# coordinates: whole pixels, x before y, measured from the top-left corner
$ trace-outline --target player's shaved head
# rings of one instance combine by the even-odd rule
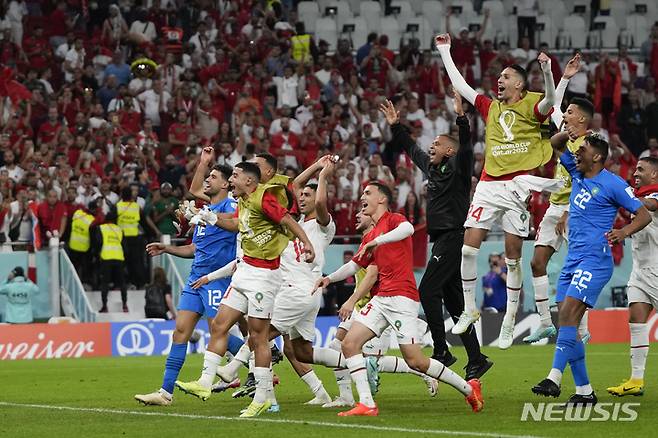
[[[658,158],[650,156],[645,157],[641,158],[637,161],[641,161],[644,162],[650,166],[655,170],[658,171]]]
[[[389,187],[382,183],[378,182],[371,182],[367,185],[377,188],[377,189],[380,193],[381,194],[385,196],[387,200],[387,205],[389,206],[393,204],[393,197],[392,192]]]
[[[246,174],[253,177],[258,181],[259,181],[261,177],[261,173],[259,167],[255,163],[247,162],[241,162],[237,164],[236,163],[235,168],[241,169]]]
[[[455,151],[459,149],[460,145],[459,141],[454,136],[446,134],[442,134],[441,136],[440,134],[441,139],[446,142],[446,144],[453,148]]]
[[[523,90],[527,89],[528,78],[528,74],[525,68],[517,64],[513,64],[508,67],[509,69],[514,71],[515,75],[516,73],[522,81],[523,83]]]

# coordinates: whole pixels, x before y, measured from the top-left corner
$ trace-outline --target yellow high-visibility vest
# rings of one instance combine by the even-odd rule
[[[82,209],[78,209],[74,213],[72,218],[70,240],[69,238],[69,249],[80,252],[87,252],[90,247],[90,234],[89,229],[94,220],[94,216],[86,212]]]
[[[129,237],[137,236],[139,233],[140,209],[139,205],[133,201],[128,202],[126,201],[121,201],[116,204],[118,218],[117,223],[123,232],[124,236]]]
[[[311,52],[310,48],[311,38],[307,33],[302,35],[296,35],[291,38],[291,49],[292,57],[296,62],[305,64],[311,61]]]
[[[102,237],[102,247],[100,255],[101,260],[115,260],[124,261],[124,252],[121,244],[123,236],[123,233],[121,229],[118,225],[111,223],[107,223],[100,226],[100,230]]]

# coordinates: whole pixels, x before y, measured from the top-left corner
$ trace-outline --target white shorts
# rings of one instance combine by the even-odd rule
[[[658,309],[658,268],[654,267],[639,269],[641,270],[634,269],[631,273],[628,284],[627,290],[628,304],[636,302],[651,304],[656,309]]]
[[[284,284],[280,289],[275,299],[273,315],[271,323],[278,331],[285,335],[289,335],[291,339],[300,338],[312,342],[315,337],[315,321],[322,302],[322,293],[311,294],[312,286],[308,287],[299,287],[288,284]]]
[[[275,297],[281,285],[281,276],[279,268],[274,270],[252,266],[243,261],[239,261],[235,272],[232,277],[232,281],[222,300],[222,304],[239,311],[249,317],[264,319],[271,319],[273,313]]]
[[[390,326],[394,331],[399,344],[410,344],[422,342],[418,337],[418,324],[419,302],[403,296],[375,296],[370,301],[358,314],[354,320],[362,324],[371,330],[379,338],[386,328]]]
[[[477,184],[464,227],[491,230],[494,223],[501,222],[502,227],[505,232],[522,237],[527,237],[529,233],[529,217],[528,204],[530,197],[530,190],[514,181],[481,181]]]
[[[550,246],[556,251],[558,251],[568,235],[568,229],[565,228],[565,235],[558,235],[555,230],[558,221],[564,213],[569,211],[569,204],[561,205],[550,204],[540,224],[536,235],[535,246]]]

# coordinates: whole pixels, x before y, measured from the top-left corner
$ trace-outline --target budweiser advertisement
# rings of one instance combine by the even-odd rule
[[[79,324],[42,324],[8,325],[0,327],[0,360],[37,359],[70,358],[101,356],[110,356],[112,352],[110,323],[81,323]]]

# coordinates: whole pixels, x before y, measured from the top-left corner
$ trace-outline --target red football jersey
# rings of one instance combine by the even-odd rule
[[[378,286],[376,294],[382,296],[403,296],[419,302],[419,296],[412,267],[413,258],[412,239],[410,235],[401,241],[379,245],[371,256],[356,257],[352,260],[364,269],[371,264],[375,264],[378,268]],[[402,223],[407,221],[402,214],[386,212],[380,219],[375,226],[364,238],[362,244],[363,245],[396,228]]]

